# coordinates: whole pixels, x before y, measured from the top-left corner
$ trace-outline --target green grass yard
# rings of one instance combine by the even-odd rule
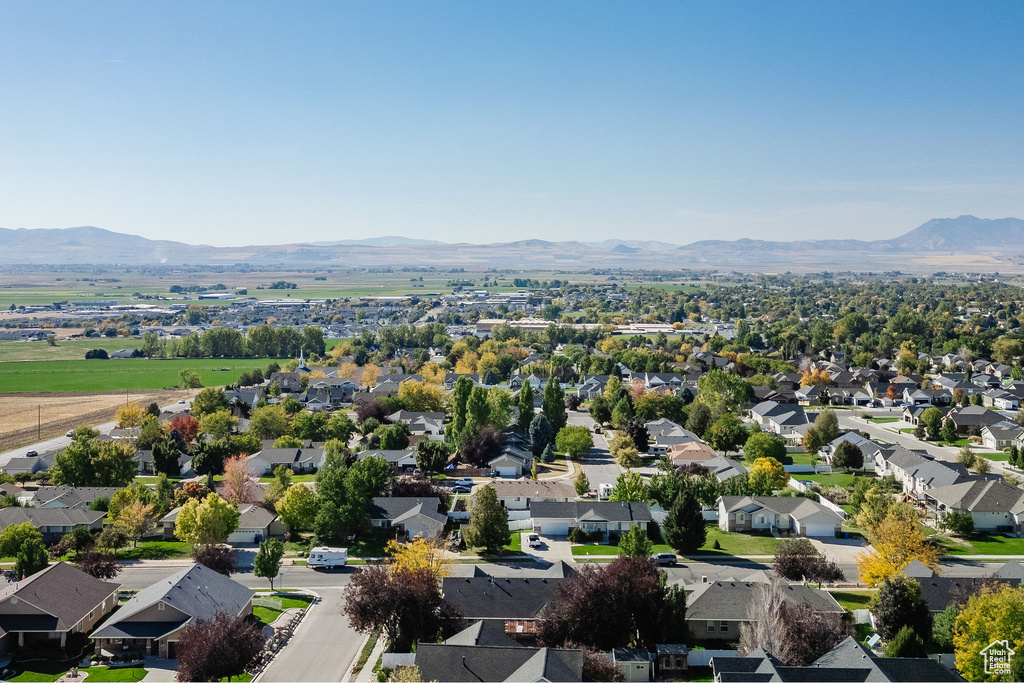
[[[901,420],[903,418],[893,417],[869,417],[866,421],[878,424],[893,423]]]
[[[823,486],[838,486],[846,488],[852,485],[855,479],[855,475],[848,473],[837,473],[833,472],[828,474],[805,474],[799,473],[792,475],[796,479],[816,482]]]
[[[947,535],[937,535],[932,538],[942,546],[944,553],[951,555],[1024,555],[1024,538],[1018,538],[992,533],[977,532],[962,538],[954,538]]]
[[[853,590],[851,591],[830,591],[833,598],[846,610],[851,611],[858,609],[867,609],[870,602],[876,591]]]
[[[715,554],[739,556],[768,555],[774,555],[779,544],[779,540],[766,533],[749,533],[723,532],[716,523],[710,521],[706,526],[706,542],[696,554]],[[720,548],[715,550],[714,545],[717,540]]]
[[[279,617],[284,610],[292,608],[307,609],[313,600],[312,596],[300,594],[294,594],[295,597],[286,597],[280,594],[275,594],[271,595],[257,595],[257,597],[268,597],[281,602],[281,609],[279,610],[261,606],[253,606],[253,615],[264,624],[271,624]]]
[[[198,372],[204,386],[221,386],[234,383],[242,373],[256,368],[265,369],[271,360],[265,359],[174,359],[162,360],[140,359],[108,360],[86,360],[45,361],[22,363],[0,362],[0,385],[8,393],[38,392],[152,390],[178,386],[181,380],[178,373],[181,368]]]
[[[147,675],[147,670],[140,667],[123,667],[113,668],[101,666],[87,669],[88,674],[86,678],[86,682],[102,683],[109,682],[135,682],[140,681]]]
[[[617,556],[621,552],[618,546],[587,544],[589,545],[576,545],[572,546],[572,554],[575,556]],[[652,553],[674,552],[672,548],[665,544],[655,544],[652,549]]]
[[[190,544],[179,541],[149,541],[140,543],[137,547],[129,547],[119,551],[119,556],[125,560],[150,560],[184,558],[191,556],[192,548]]]
[[[11,680],[9,681],[46,683],[56,681],[67,673],[69,669],[65,662],[39,661],[35,661],[20,665],[13,665],[13,669],[18,673],[7,680]]]

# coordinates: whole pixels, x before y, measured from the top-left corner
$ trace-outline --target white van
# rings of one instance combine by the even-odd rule
[[[331,569],[338,567],[344,567],[347,562],[347,548],[314,547],[309,553],[307,560],[307,566],[315,568],[320,567]]]
[[[613,488],[612,484],[606,483],[601,483],[598,488],[598,500],[605,501],[609,500]]]

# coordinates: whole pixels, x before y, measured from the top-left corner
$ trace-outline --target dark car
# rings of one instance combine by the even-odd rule
[[[28,457],[33,457],[38,456],[38,452],[34,450],[31,450],[26,453],[27,458]]]
[[[453,493],[462,493],[464,494],[471,493],[472,489],[470,486],[461,485],[457,485],[450,488]]]

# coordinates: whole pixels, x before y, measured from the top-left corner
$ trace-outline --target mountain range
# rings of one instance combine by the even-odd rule
[[[983,219],[972,216],[933,219],[902,235],[887,240],[820,240],[774,241],[746,239],[701,241],[683,245],[657,241],[607,240],[600,242],[527,240],[487,244],[449,243],[396,236],[365,239],[228,247],[216,247],[150,239],[89,226],[58,229],[0,229],[0,250],[5,264],[160,264],[227,265],[240,263],[295,265],[330,264],[355,267],[406,266],[556,268],[560,269],[717,267],[751,271],[778,270],[869,270],[897,268],[908,272],[961,266],[979,270],[1020,270],[1024,263],[1024,220],[1015,218]]]

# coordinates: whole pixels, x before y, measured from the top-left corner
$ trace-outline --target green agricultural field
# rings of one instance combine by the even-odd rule
[[[179,369],[189,369],[198,373],[204,386],[222,386],[234,383],[242,373],[258,368],[265,369],[270,359],[125,359],[121,360],[89,360],[43,361],[27,363],[0,363],[0,386],[5,393],[81,391],[155,390],[180,385]]]
[[[143,347],[141,337],[117,337],[113,338],[102,337],[98,338],[62,340],[52,347],[45,341],[20,341],[0,340],[0,363],[12,362],[35,361],[84,360],[85,353],[92,349],[105,349],[108,353],[124,349],[135,349]],[[53,332],[58,336],[65,332],[58,329]]]

